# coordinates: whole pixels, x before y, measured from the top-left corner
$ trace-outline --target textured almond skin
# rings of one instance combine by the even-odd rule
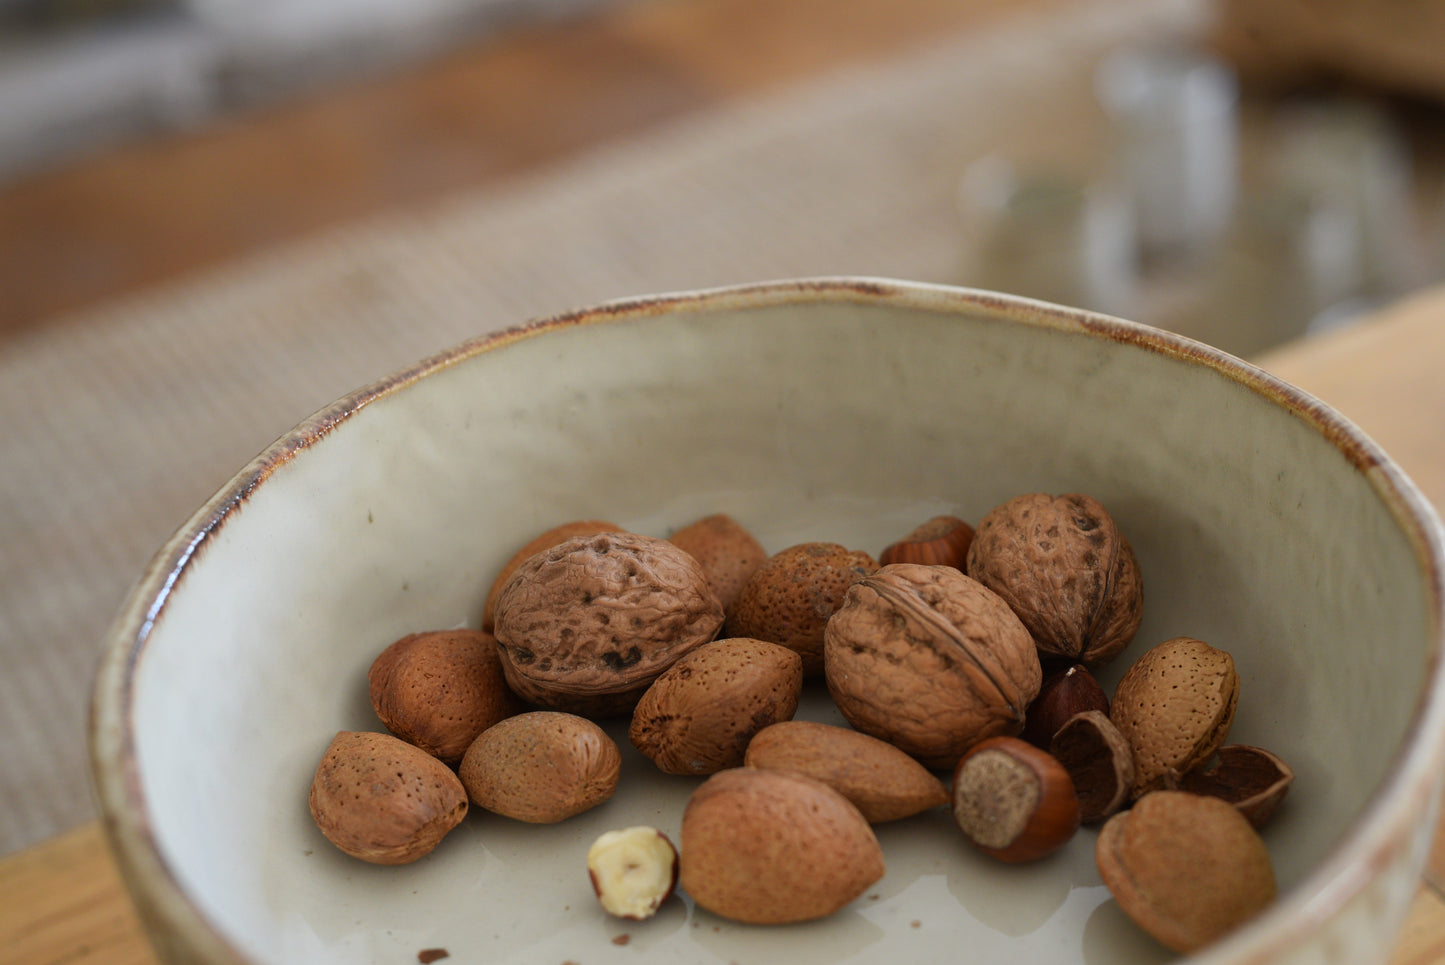
[[[654,681],[637,704],[628,733],[632,744],[667,774],[705,775],[742,765],[748,744],[756,732],[773,723],[791,719],[798,707],[803,681],[801,656],[781,645],[745,638],[730,638],[703,644],[682,657]]]
[[[686,551],[698,561],[707,575],[711,587],[726,611],[730,610],[742,588],[768,558],[766,550],[750,532],[728,514],[712,514],[680,529],[669,536],[669,541]]]
[[[369,693],[373,709],[390,732],[455,767],[476,736],[497,722],[524,709],[505,681],[493,636],[480,630],[461,629],[410,634],[392,643],[375,658],[368,672]]]
[[[1239,681],[1231,655],[1196,639],[1180,636],[1150,648],[1127,670],[1116,687],[1109,718],[1132,747],[1135,765],[1134,798],[1152,790],[1175,788],[1181,776],[1207,761],[1227,739],[1238,701]]]
[[[1096,842],[1095,858],[1101,877],[1123,911],[1155,939],[1176,952],[1188,953],[1206,946],[1264,910],[1276,897],[1276,882],[1268,851],[1257,833],[1236,809],[1220,799],[1176,791],[1157,791],[1143,797],[1130,810],[1113,816],[1102,828]]]
[[[948,802],[948,794],[942,782],[918,762],[891,744],[854,730],[810,721],[785,721],[765,727],[754,736],[747,749],[744,764],[749,767],[797,772],[813,778],[834,788],[856,806],[871,825],[908,817]]]
[[[534,711],[505,719],[479,736],[463,757],[459,771],[460,780],[472,802],[486,810],[529,823],[545,824],[559,822],[605,802],[615,793],[620,774],[621,755],[618,746],[597,724],[584,718],[556,711]]]
[[[893,563],[850,588],[845,603],[828,624],[826,635],[826,679],[830,694],[848,722],[858,730],[887,741],[934,769],[951,769],[967,748],[991,736],[1018,734],[1027,708],[1040,689],[1042,671],[1032,637],[1001,598],[953,567]]]
[[[1143,602],[1142,578],[1133,550],[1101,503],[1086,495],[1031,493],[1014,498],[988,512],[980,521],[968,552],[967,573],[1003,597],[1029,630],[1041,652],[1071,659],[1096,667],[1112,659],[1130,643],[1142,620]]]
[[[770,557],[745,585],[728,614],[726,635],[768,640],[788,647],[802,654],[805,676],[816,676],[823,671],[823,633],[828,620],[841,605],[850,585],[877,569],[877,562],[866,552],[852,551],[837,543],[813,542],[791,546]]]
[[[724,917],[745,923],[774,924],[806,921],[831,915],[854,900],[884,875],[883,854],[869,824],[854,806],[826,784],[792,772],[744,768],[721,771],[709,778],[691,796],[682,816],[680,884],[699,906]]]
[[[547,708],[596,717],[631,713],[638,699],[657,676],[686,652],[714,638],[723,621],[723,608],[709,587],[705,572],[692,556],[666,540],[622,532],[569,539],[528,559],[518,568],[499,595],[495,631],[506,681],[519,696]]]
[[[488,632],[494,632],[496,603],[502,589],[511,576],[527,559],[568,539],[610,532],[621,532],[622,528],[613,523],[599,520],[582,520],[566,523],[548,530],[533,538],[509,558],[493,581],[484,605],[481,627]]]
[[[307,802],[314,821],[325,836],[343,852],[370,863],[390,865],[409,863],[431,852],[468,813],[467,795],[456,775],[435,757],[391,735],[368,732],[340,732],[332,739],[316,770]]]

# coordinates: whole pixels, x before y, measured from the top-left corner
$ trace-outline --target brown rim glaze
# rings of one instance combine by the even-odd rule
[[[104,825],[124,878],[162,958],[228,965],[256,965],[227,940],[185,892],[159,850],[138,773],[131,708],[136,671],[155,623],[163,616],[170,595],[213,538],[277,468],[284,466],[356,413],[419,380],[483,354],[560,329],[661,315],[774,307],[804,303],[887,305],[943,314],[960,314],[1112,341],[1208,368],[1278,405],[1325,438],[1364,475],[1413,546],[1432,606],[1431,631],[1436,643],[1426,673],[1428,683],[1412,715],[1404,741],[1363,812],[1317,867],[1266,913],[1204,954],[1200,962],[1263,965],[1298,945],[1363,890],[1375,874],[1411,846],[1411,833],[1438,802],[1439,774],[1445,773],[1445,674],[1442,670],[1442,630],[1445,620],[1445,531],[1431,507],[1400,468],[1356,426],[1316,398],[1248,363],[1191,339],[1120,319],[1032,300],[971,289],[861,277],[823,277],[776,281],[622,300],[534,321],[462,343],[349,394],[311,416],[268,447],[209,500],[166,542],[144,571],[107,632],[92,694],[89,728],[91,770]]]

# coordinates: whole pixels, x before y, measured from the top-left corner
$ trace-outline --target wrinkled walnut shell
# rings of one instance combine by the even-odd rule
[[[1275,899],[1276,884],[1270,856],[1257,832],[1235,808],[1216,798],[1168,790],[1150,793],[1105,823],[1096,841],[1095,856],[1099,874],[1123,911],[1156,940],[1176,952],[1189,953],[1215,941],[1261,912]]]
[[[766,726],[793,718],[802,692],[802,657],[781,645],[745,638],[729,638],[706,643],[683,656],[652,683],[635,708],[628,735],[633,745],[667,774],[704,775],[743,765],[745,752],[753,735]]]
[[[610,532],[619,532],[622,528],[610,522],[597,520],[581,520],[563,524],[539,534],[514,553],[503,566],[494,579],[485,602],[481,621],[482,629],[490,633],[494,631],[496,603],[503,587],[523,562],[535,555],[568,539]]]
[[[1292,769],[1279,757],[1264,749],[1247,745],[1226,745],[1219,748],[1214,760],[1184,775],[1179,784],[1179,790],[1221,798],[1234,805],[1256,828],[1260,828],[1271,818],[1285,798],[1294,777]]]
[[[802,656],[805,676],[818,676],[823,670],[823,631],[830,617],[839,608],[850,585],[877,569],[877,562],[865,552],[851,551],[837,543],[811,542],[788,547],[768,559],[751,577],[727,614],[726,635],[767,640],[793,649]]]
[[[1110,711],[1111,720],[1133,749],[1136,772],[1133,794],[1136,798],[1150,791],[1176,788],[1181,777],[1210,759],[1226,739],[1231,728],[1239,696],[1239,679],[1229,654],[1194,638],[1180,637],[1163,642],[1147,651],[1127,670],[1116,687]]]
[[[1090,709],[1077,715],[1058,728],[1048,749],[1071,776],[1079,801],[1081,822],[1085,824],[1098,823],[1113,815],[1129,802],[1134,781],[1135,770],[1131,747],[1105,714]]]
[[[692,556],[666,540],[622,532],[569,539],[526,560],[512,576],[498,598],[495,633],[507,682],[516,694],[543,707],[598,717],[629,713],[651,682],[682,655],[713,638],[722,624],[723,612],[701,567]]]
[[[933,768],[951,769],[967,748],[990,736],[1017,734],[1041,682],[1041,669],[1033,642],[1024,626],[998,596],[952,567],[896,564],[882,568],[850,588],[843,606],[826,626],[826,685],[843,715],[857,729],[889,742]]]
[[[1082,494],[1052,495],[1037,493],[1016,497],[990,511],[980,520],[968,554],[967,573],[1004,598],[1028,628],[1042,653],[1061,656],[1096,668],[1126,648],[1141,623],[1143,608],[1142,579],[1133,550],[1099,501]]]

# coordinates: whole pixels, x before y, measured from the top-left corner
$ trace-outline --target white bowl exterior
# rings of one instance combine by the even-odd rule
[[[1425,771],[1440,760],[1438,524],[1397,471],[1337,417],[1237,362],[1144,328],[989,295],[918,286],[837,281],[787,284],[650,301],[581,315],[468,347],[391,384],[362,392],[282,442],[179,535],[121,617],[97,693],[98,784],[128,873],[183,961],[199,916],[223,937],[205,955],[259,962],[404,960],[426,946],[485,961],[699,961],[784,957],[802,962],[925,959],[967,945],[970,957],[1069,962],[1158,962],[1170,957],[1126,922],[1098,883],[1086,834],[1060,857],[1022,870],[992,865],[960,846],[943,812],[881,830],[890,872],[869,897],[830,921],[784,930],[731,925],[679,901],[649,924],[618,928],[592,902],[579,854],[600,831],[641,821],[674,833],[691,782],[660,775],[633,755],[617,799],[577,820],[540,830],[477,814],[427,859],[406,868],[372,868],[341,856],[318,835],[306,812],[305,791],[323,746],[338,729],[381,729],[366,701],[365,668],[385,643],[415,629],[476,624],[491,576],[517,545],[557,522],[590,516],[659,536],[709,511],[731,511],[773,550],[810,538],[875,551],[925,517],[944,510],[972,519],[1021,491],[1088,491],[1110,508],[1133,544],[1145,575],[1146,621],[1133,647],[1103,677],[1109,686],[1141,650],[1174,635],[1198,636],[1233,653],[1244,683],[1232,740],[1271,747],[1297,768],[1297,784],[1267,836],[1286,895],[1276,910],[1204,956],[1210,961],[1360,962],[1383,956],[1414,889],[1440,784]],[[806,713],[827,719],[827,701],[815,700]]]

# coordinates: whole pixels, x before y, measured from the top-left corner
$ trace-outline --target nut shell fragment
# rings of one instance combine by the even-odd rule
[[[1262,748],[1245,745],[1226,745],[1219,748],[1214,760],[1185,774],[1179,783],[1181,790],[1218,797],[1231,803],[1258,829],[1268,822],[1283,801],[1294,779],[1293,770],[1278,756]]]
[[[856,583],[848,592],[845,603],[826,627],[826,681],[837,707],[854,728],[893,744],[932,768],[951,769],[967,748],[991,736],[1017,733],[1041,682],[1041,669],[1033,641],[1018,618],[999,597],[953,567],[893,564]]]
[[[791,719],[798,707],[803,681],[801,656],[781,645],[746,638],[730,638],[709,642],[687,653],[658,677],[638,701],[628,733],[632,744],[667,774],[704,775],[743,765],[744,755],[752,736],[770,724]]]
[[[1152,790],[1176,788],[1181,776],[1206,762],[1226,740],[1233,721],[1239,694],[1239,681],[1231,655],[1194,638],[1180,637],[1163,642],[1145,652],[1125,673],[1116,687],[1109,717],[1133,749],[1136,770],[1133,794],[1136,798]]]
[[[968,553],[967,573],[1003,597],[1029,630],[1041,651],[1098,667],[1126,648],[1142,621],[1143,593],[1140,571],[1132,549],[1111,516],[1097,500],[1082,494],[1053,495],[1034,493],[1016,497],[988,512],[980,521]]]
[[[755,924],[776,924],[805,921],[829,916],[854,900],[884,875],[883,852],[863,815],[837,791],[807,776],[783,771],[741,768],[717,772],[694,791],[684,811],[681,827],[681,887],[702,907],[728,919]]]
[[[468,813],[467,795],[460,781],[446,765],[424,751],[389,734],[366,732],[339,732],[330,742],[315,772],[308,800],[311,815],[321,832],[343,852],[370,863],[392,865],[412,862],[431,852]]]
[[[948,802],[948,793],[941,781],[915,760],[893,745],[855,730],[810,721],[793,720],[772,724],[758,732],[747,747],[745,766],[797,772],[815,778],[839,791],[873,824],[905,818]]]
[[[1276,883],[1270,857],[1257,832],[1236,808],[1217,798],[1166,790],[1145,795],[1129,810],[1115,815],[1104,824],[1096,841],[1095,856],[1100,875],[1122,910],[1157,941],[1177,952],[1188,953],[1204,947],[1258,914],[1275,899]]]
[[[504,672],[513,692],[543,707],[596,717],[630,713],[641,695],[657,676],[686,652],[712,639],[722,624],[723,611],[696,559],[670,542],[619,531],[566,540],[524,561],[499,595],[495,631]]]
[[[788,547],[768,559],[748,580],[728,613],[725,635],[766,640],[792,648],[803,657],[805,676],[816,676],[823,671],[823,631],[832,614],[842,605],[848,587],[877,568],[877,562],[865,552],[851,551],[837,543],[811,542]]]
[[[1081,822],[1086,824],[1098,823],[1113,815],[1130,802],[1135,773],[1132,751],[1128,742],[1107,717],[1096,709],[1082,712],[1069,720],[1054,734],[1049,750],[1071,776],[1079,801]]]

